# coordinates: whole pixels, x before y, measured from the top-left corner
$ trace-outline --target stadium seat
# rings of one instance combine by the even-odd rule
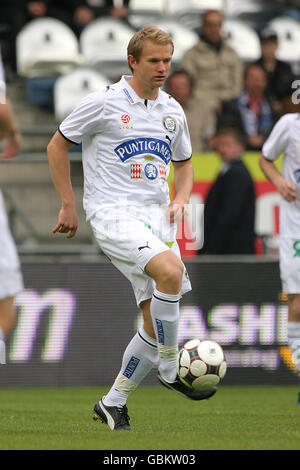
[[[64,23],[58,19],[44,17],[32,20],[21,29],[16,38],[16,49],[17,71],[20,76],[27,77],[43,77],[52,76],[56,74],[65,73],[81,63],[82,59],[79,53],[79,46],[77,38],[71,29]]]
[[[171,37],[173,41],[174,45],[174,49],[173,62],[178,63],[180,62],[184,54],[187,50],[195,45],[199,39],[198,34],[182,25],[176,20],[164,19],[160,19],[155,23],[157,27],[167,32]]]
[[[242,22],[237,20],[232,19],[224,20],[223,28],[223,32],[229,43],[237,53],[243,61],[248,62],[254,61],[258,59],[261,54],[260,47],[260,43],[258,35],[254,30]]]
[[[278,11],[280,10],[282,2],[281,0],[243,0],[242,2],[239,0],[226,0],[225,4],[225,8],[224,12],[227,19],[233,19],[242,21],[249,26],[254,29],[258,32],[265,27],[266,23],[278,15]]]
[[[98,69],[107,76],[113,80],[123,73],[128,73],[127,56],[126,52],[128,43],[135,31],[135,30],[118,19],[108,18],[100,18],[95,20],[84,28],[79,39],[80,49],[86,64]]]
[[[277,55],[278,59],[289,62],[295,62],[299,61],[300,57],[300,23],[295,20],[291,18],[285,17],[277,17],[269,22],[266,27],[276,32],[278,36],[279,44]]]
[[[161,13],[161,14],[166,12],[167,4],[170,3],[166,0],[130,0],[130,6],[129,4],[130,12],[134,13],[138,12],[140,13],[144,12],[153,13]]]
[[[58,122],[62,121],[73,109],[83,97],[88,94],[104,88],[111,83],[109,79],[102,75],[98,72],[90,68],[85,67],[81,67],[74,70],[67,74],[61,76],[56,80],[54,88],[54,107],[55,117]]]

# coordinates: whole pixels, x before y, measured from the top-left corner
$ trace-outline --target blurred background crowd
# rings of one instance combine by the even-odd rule
[[[39,161],[39,153],[44,152],[49,135],[83,96],[118,80],[121,75],[128,72],[126,50],[129,39],[142,26],[152,23],[171,34],[175,47],[172,69],[164,89],[176,98],[185,110],[189,126],[194,154],[201,159],[201,153],[218,150],[215,135],[221,129],[228,127],[237,129],[244,139],[243,150],[259,152],[274,124],[284,113],[300,111],[297,95],[300,73],[300,0],[246,0],[242,2],[235,0],[188,0],[184,2],[176,0],[51,0],[35,1],[2,0],[0,6],[0,43],[6,74],[8,95],[14,105],[24,139],[23,153],[27,154],[27,162]],[[34,236],[34,226],[15,202],[18,197],[10,198],[12,216],[18,215],[26,229]],[[80,168],[74,156],[73,177],[80,176]],[[0,182],[4,190],[9,184],[9,171]],[[15,189],[15,197],[21,189]],[[41,172],[39,182],[44,179]]]

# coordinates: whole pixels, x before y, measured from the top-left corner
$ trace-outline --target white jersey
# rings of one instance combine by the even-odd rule
[[[290,113],[281,117],[275,125],[271,133],[262,148],[262,154],[268,160],[274,160],[283,154],[282,175],[287,179],[291,181],[295,184],[298,197],[296,201],[288,202],[283,198],[280,199],[280,235],[284,237],[300,238],[300,113]]]
[[[170,204],[168,180],[171,161],[183,161],[191,158],[191,143],[185,115],[179,103],[161,89],[155,101],[144,100],[138,96],[128,82],[131,76],[123,76],[120,81],[99,92],[92,93],[85,97],[73,111],[59,126],[59,130],[66,139],[77,144],[82,143],[82,158],[84,174],[84,197],[83,204],[88,220],[103,206],[132,204],[137,205]]]

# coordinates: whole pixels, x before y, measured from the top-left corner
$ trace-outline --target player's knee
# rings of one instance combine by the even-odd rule
[[[157,283],[158,287],[158,283],[163,288],[165,292],[171,292],[178,293],[181,289],[182,280],[184,269],[183,263],[179,260],[172,260],[171,262],[165,263],[158,278]]]
[[[289,303],[288,301],[289,307],[289,321],[293,321],[300,322],[300,294],[295,294],[293,295],[289,295]]]

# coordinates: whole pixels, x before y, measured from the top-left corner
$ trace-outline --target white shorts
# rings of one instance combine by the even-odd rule
[[[153,205],[149,207],[133,207],[125,206],[125,208],[118,207],[99,211],[93,216],[90,222],[95,237],[99,246],[103,252],[122,274],[131,282],[138,307],[141,302],[151,298],[155,287],[155,281],[145,273],[144,268],[153,256],[170,249],[181,259],[180,251],[176,239],[176,224],[170,224],[167,218],[166,206]],[[181,293],[182,295],[192,289],[188,275],[185,268],[183,276]]]
[[[12,236],[10,231],[2,194],[0,190],[0,299],[13,296],[23,290],[23,279],[20,266],[17,250]]]
[[[300,294],[300,239],[280,238],[279,251],[279,257],[280,273],[282,285],[282,289],[284,293],[289,294]]]

